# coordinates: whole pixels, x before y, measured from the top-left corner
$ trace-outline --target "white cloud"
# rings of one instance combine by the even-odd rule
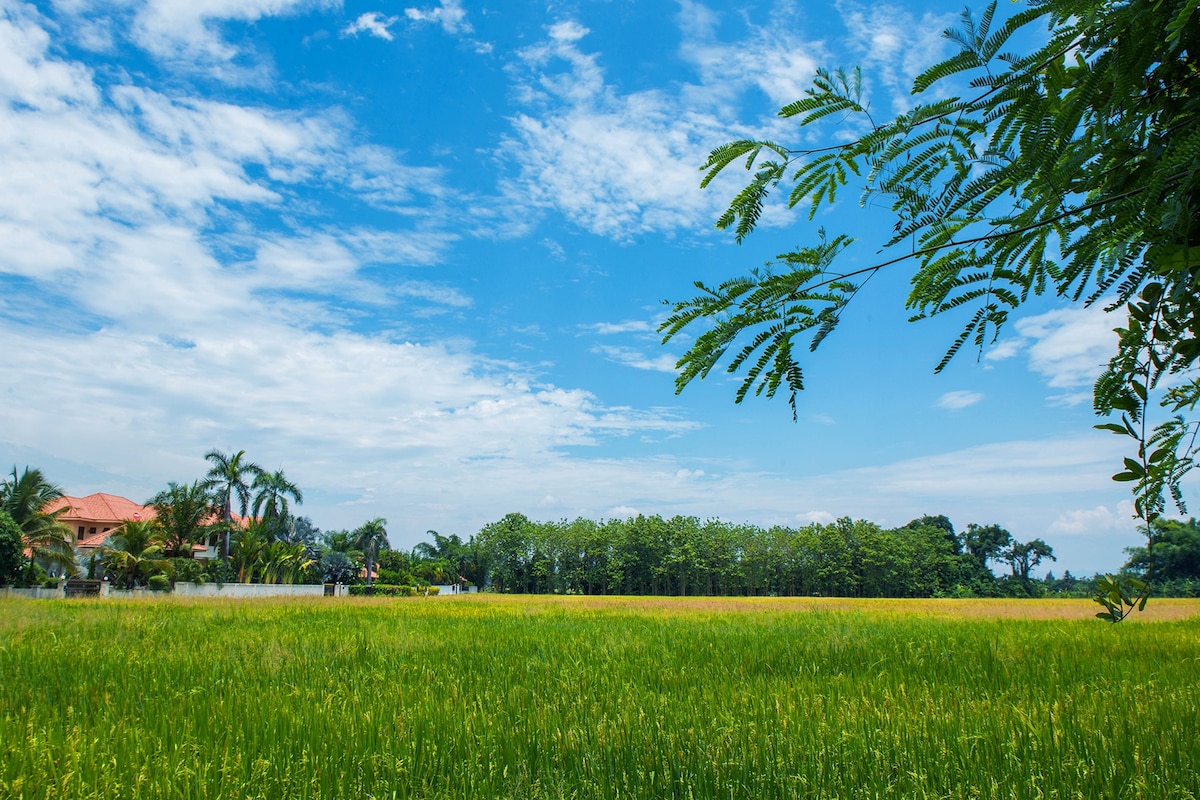
[[[608,512],[607,517],[610,518],[621,519],[635,517],[641,514],[638,509],[626,506],[618,506],[613,508]]]
[[[97,0],[80,0],[69,3],[56,3],[56,11],[71,22],[72,34],[88,48],[113,50],[129,40],[161,61],[183,70],[198,70],[218,79],[240,83],[266,83],[271,69],[250,46],[240,46],[226,38],[225,22],[253,23],[267,17],[292,15],[311,9],[330,9],[341,5],[335,0],[124,0],[114,3]]]
[[[879,494],[910,497],[963,496],[977,499],[1018,495],[1065,494],[1093,487],[1111,485],[1110,477],[1114,464],[1120,465],[1120,443],[1108,440],[1117,438],[1097,434],[1075,439],[1064,439],[1053,442],[1021,441],[983,445],[953,452],[904,460],[882,467],[872,467],[849,471],[854,483],[870,485]]]
[[[614,335],[628,333],[656,333],[656,326],[647,320],[631,320],[618,323],[598,323],[580,326],[584,329],[601,335]]]
[[[395,38],[389,29],[400,19],[394,16],[386,17],[377,12],[368,12],[362,14],[352,23],[342,30],[342,35],[356,36],[360,33],[365,33],[387,41],[391,41]]]
[[[789,25],[750,26],[749,35],[737,42],[720,42],[716,37],[717,17],[710,9],[692,0],[682,0],[679,21],[684,37],[681,49],[682,57],[695,65],[700,74],[700,86],[692,87],[689,99],[710,104],[717,102],[724,107],[749,88],[755,88],[768,96],[773,111],[802,97],[811,84],[811,79],[828,56],[821,43],[807,41],[791,32]]]
[[[985,350],[984,355],[985,361],[996,361],[1003,360],[1014,357],[1020,353],[1023,344],[1023,340],[1016,338],[1007,338],[994,343]]]
[[[465,33],[470,33],[473,29],[467,18],[466,12],[462,7],[460,0],[442,0],[437,7],[424,9],[414,8],[405,8],[405,14],[408,19],[414,22],[431,22],[440,25],[445,32],[450,34]]]
[[[949,54],[952,47],[941,35],[944,30],[957,23],[952,15],[928,13],[918,18],[907,8],[886,4],[874,4],[866,9],[854,2],[844,1],[838,6],[849,33],[848,42],[860,55],[865,74],[870,77],[878,77],[891,101],[893,111],[899,113],[908,109],[912,84],[917,75]]]
[[[551,25],[545,40],[521,51],[521,63],[513,67],[515,98],[528,109],[512,118],[512,132],[499,149],[520,171],[509,187],[515,203],[555,210],[589,232],[626,242],[650,232],[692,231],[710,226],[741,186],[741,175],[720,176],[706,191],[699,188],[699,168],[713,148],[736,137],[781,137],[786,124],[774,115],[779,106],[801,97],[824,53],[822,46],[786,32],[787,25],[750,26],[749,33],[733,43],[717,39],[714,13],[691,1],[682,3],[678,19],[683,35],[679,56],[694,67],[699,80],[670,91],[653,90],[624,92],[607,81],[601,53],[586,50],[588,28],[572,18]],[[784,225],[793,219],[781,197],[774,197],[762,214],[762,226]],[[771,107],[754,110],[759,122],[747,126],[739,102],[766,93]]]
[[[711,148],[730,136],[728,123],[704,111],[682,107],[677,99],[652,91],[621,95],[606,84],[597,56],[578,49],[587,29],[566,21],[551,28],[548,41],[522,51],[522,60],[532,75],[518,83],[518,97],[539,111],[519,114],[512,119],[512,133],[502,145],[501,152],[519,166],[519,174],[509,189],[516,203],[556,209],[580,227],[600,235],[626,241],[646,232],[688,229],[715,219],[724,196],[717,190],[701,191],[697,169]],[[557,62],[567,65],[565,72],[553,68]]]
[[[977,404],[983,399],[983,394],[976,392],[959,390],[948,392],[942,395],[935,404],[937,408],[952,410],[959,410]]]
[[[1041,376],[1049,387],[1064,390],[1048,398],[1049,404],[1057,406],[1075,406],[1090,402],[1093,394],[1088,390],[1116,350],[1117,337],[1113,329],[1125,322],[1118,313],[1106,312],[1101,302],[1088,307],[1080,306],[1060,309],[1017,320],[1013,325],[1017,335],[1006,338],[985,353],[985,359],[990,362],[1013,358],[1024,353],[1028,355],[1029,369]]]
[[[1050,524],[1049,530],[1054,533],[1072,535],[1090,535],[1111,531],[1127,531],[1134,526],[1134,511],[1132,502],[1127,500],[1119,502],[1112,510],[1106,504],[1084,509],[1077,509],[1063,513]]]
[[[796,515],[796,520],[801,523],[806,524],[810,524],[814,523],[824,525],[834,522],[838,517],[826,511],[815,511],[809,511]]]
[[[1067,308],[1019,320],[1015,324],[1017,332],[1025,339],[1031,341],[1029,347],[1030,367],[1043,376],[1052,388],[1072,388],[1093,383],[1115,350],[1117,337],[1113,329],[1124,321],[1104,311],[1099,303],[1088,308]]]
[[[667,354],[649,356],[637,349],[617,346],[600,345],[593,348],[592,352],[602,355],[608,360],[637,369],[670,373],[675,373],[677,357]]]

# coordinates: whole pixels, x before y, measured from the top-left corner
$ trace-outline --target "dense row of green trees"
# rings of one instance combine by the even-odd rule
[[[638,516],[630,519],[535,522],[516,512],[487,525],[467,540],[433,531],[410,551],[390,548],[385,518],[372,519],[352,530],[320,531],[310,519],[291,513],[303,496],[280,470],[267,476],[239,453],[232,457],[213,451],[213,469],[203,478],[187,484],[172,483],[149,501],[156,511],[153,519],[125,521],[86,566],[90,578],[106,575],[119,586],[167,585],[171,579],[276,583],[327,582],[407,586],[465,584],[500,592],[659,595],[811,595],[865,597],[1092,595],[1101,579],[1034,575],[1038,567],[1055,558],[1052,548],[1039,538],[1020,542],[1001,526],[971,524],[958,532],[946,516],[925,516],[893,529],[846,517],[829,524],[769,528],[688,517]],[[64,494],[37,469],[15,470],[0,486],[0,583],[37,581],[53,568],[69,574],[76,568],[71,531],[48,508]],[[1150,548],[1130,548],[1125,574],[1146,578],[1164,594],[1200,595],[1200,525],[1196,521],[1156,520]],[[220,541],[225,559],[193,559],[193,545]]]
[[[1033,568],[1054,557],[1051,547],[1039,539],[1021,543],[998,525],[971,525],[959,534],[945,516],[926,516],[895,530],[845,518],[826,525],[812,524],[798,529],[779,526],[768,528],[687,517],[646,516],[602,522],[580,519],[555,523],[536,523],[519,514],[511,514],[487,526],[466,546],[494,589],[502,592],[547,593],[686,595],[817,595],[867,597],[1030,594]],[[989,567],[995,563],[1007,564],[1012,574],[999,582]]]

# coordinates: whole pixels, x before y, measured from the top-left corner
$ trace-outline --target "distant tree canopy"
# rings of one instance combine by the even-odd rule
[[[810,220],[847,188],[861,193],[862,203],[890,205],[895,227],[882,255],[865,266],[841,267],[852,237],[820,233],[811,244],[780,255],[768,267],[714,286],[697,283],[698,296],[676,303],[661,329],[667,341],[686,331],[696,337],[678,365],[677,390],[724,364],[725,371],[744,375],[735,400],[785,391],[793,407],[804,385],[800,357],[836,329],[848,305],[876,272],[909,266],[912,286],[906,301],[914,320],[954,311],[966,317],[937,370],[965,345],[984,348],[1022,303],[1047,291],[1076,303],[1100,302],[1117,311],[1118,346],[1093,392],[1096,413],[1120,417],[1102,426],[1131,440],[1132,451],[1115,478],[1132,484],[1137,515],[1150,523],[1163,512],[1167,493],[1181,506],[1179,483],[1196,454],[1196,425],[1182,416],[1200,400],[1200,381],[1194,368],[1200,355],[1200,65],[1200,13],[1195,0],[1030,0],[1026,8],[994,26],[995,1],[977,19],[965,12],[961,27],[945,32],[958,51],[916,77],[913,108],[887,121],[872,116],[860,71],[819,71],[808,94],[778,112],[797,123],[798,148],[754,139],[731,142],[711,151],[702,186],[732,165],[743,165],[753,176],[716,224],[734,230],[739,243],[756,228],[772,190],[790,184],[789,207],[808,207]],[[1158,427],[1147,424],[1147,412],[1156,402],[1167,410]],[[1018,34],[1043,42],[1022,53],[1013,49]]]
[[[1147,547],[1127,548],[1129,559],[1124,568],[1155,581],[1200,580],[1200,524],[1194,518],[1184,521],[1162,519],[1155,523],[1153,537],[1153,560]]]
[[[553,523],[536,523],[518,513],[485,526],[465,547],[473,548],[493,589],[501,592],[678,595],[815,595],[861,597],[921,597],[956,594],[990,596],[1006,593],[1028,594],[1026,587],[1013,592],[1005,581],[998,581],[983,560],[965,546],[969,532],[1002,531],[1003,544],[988,550],[990,557],[1000,559],[1003,547],[1013,545],[1012,536],[997,526],[971,526],[959,538],[946,517],[925,517],[893,530],[884,529],[872,523],[845,518],[826,525],[813,524],[797,529],[778,526],[767,529],[688,517],[639,516],[631,519],[600,522],[583,519]],[[1035,559],[1014,570],[1015,583],[1028,582]]]

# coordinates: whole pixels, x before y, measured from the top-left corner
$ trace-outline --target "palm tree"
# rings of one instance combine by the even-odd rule
[[[206,490],[211,491],[221,505],[222,517],[227,526],[222,539],[222,561],[229,562],[229,524],[232,520],[233,501],[236,495],[242,517],[246,515],[250,497],[250,486],[247,482],[248,477],[252,480],[263,472],[259,466],[243,459],[246,451],[240,450],[233,457],[215,449],[205,454],[205,459],[213,463],[202,484]]]
[[[72,574],[76,571],[74,547],[74,536],[69,526],[59,520],[59,515],[66,511],[66,506],[51,512],[47,509],[52,503],[63,498],[64,494],[58,486],[47,481],[40,470],[27,467],[19,476],[15,465],[10,476],[0,486],[0,506],[10,515],[21,531],[25,548],[29,550],[33,561],[62,567],[65,573]]]
[[[171,564],[164,556],[164,545],[163,532],[156,520],[126,520],[109,538],[107,543],[101,550],[101,558],[106,570],[119,574],[125,588],[132,588],[141,580],[156,572],[170,572]]]
[[[314,560],[309,557],[303,544],[292,544],[282,541],[273,541],[262,550],[261,560],[263,567],[262,582],[269,584],[277,583],[288,584],[294,583],[297,577],[314,564]]]
[[[190,484],[180,485],[170,481],[167,489],[158,493],[148,503],[155,508],[157,520],[163,531],[167,552],[177,556],[192,557],[192,545],[204,538],[206,525],[213,513],[213,498],[200,480]]]
[[[255,476],[251,488],[256,492],[253,502],[253,515],[269,522],[278,535],[289,515],[288,499],[289,495],[299,506],[303,501],[301,490],[286,478],[281,468],[271,474],[260,470]]]
[[[238,571],[238,583],[252,583],[256,573],[263,561],[263,557],[270,540],[269,531],[265,524],[258,520],[250,520],[245,528],[238,530],[234,536],[232,549],[230,554],[232,563]]]
[[[389,546],[385,527],[387,523],[386,519],[376,518],[360,526],[354,533],[355,545],[364,551],[366,555],[367,585],[371,585],[375,554],[381,549]]]

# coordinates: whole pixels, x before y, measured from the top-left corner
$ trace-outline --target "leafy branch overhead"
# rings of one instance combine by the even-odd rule
[[[712,287],[697,283],[700,295],[675,303],[661,329],[665,342],[692,328],[704,328],[678,365],[677,392],[723,363],[726,372],[743,375],[736,399],[786,391],[793,409],[804,384],[796,336],[813,332],[807,349],[815,348],[837,325],[849,303],[873,274],[890,267],[911,269],[907,306],[914,321],[953,310],[963,316],[962,327],[936,368],[940,370],[966,345],[983,348],[1029,297],[1051,291],[1069,302],[1100,303],[1129,316],[1110,364],[1094,388],[1098,414],[1121,413],[1123,421],[1103,426],[1137,440],[1138,451],[1117,479],[1134,482],[1139,515],[1149,523],[1161,511],[1164,492],[1181,502],[1179,480],[1193,464],[1195,425],[1178,415],[1154,429],[1146,425],[1146,406],[1159,396],[1174,416],[1192,410],[1200,394],[1193,372],[1200,352],[1200,77],[1195,56],[1200,46],[1200,16],[1194,0],[1032,0],[1025,9],[998,23],[995,1],[977,18],[965,11],[960,26],[944,33],[959,49],[915,79],[913,109],[881,123],[870,115],[860,70],[819,71],[805,96],[778,112],[804,130],[866,131],[853,141],[797,150],[772,141],[734,141],[713,150],[703,168],[703,187],[728,169],[745,168],[753,177],[716,222],[741,242],[757,227],[772,191],[789,186],[787,206],[807,208],[809,220],[851,188],[863,205],[885,203],[895,220],[881,259],[853,269],[837,268],[854,239],[841,234],[779,257],[766,268]],[[1013,47],[1018,38],[1045,42],[1023,54]]]

